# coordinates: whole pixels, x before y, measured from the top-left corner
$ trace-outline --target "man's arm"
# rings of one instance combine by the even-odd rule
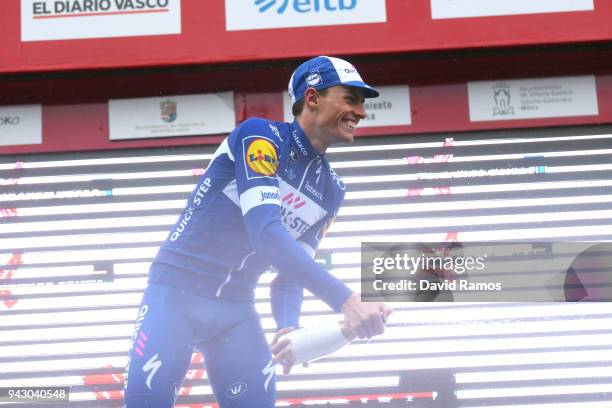
[[[298,286],[294,281],[285,276],[285,274],[279,273],[274,279],[271,284],[270,297],[272,314],[279,330],[285,328],[291,327],[295,328],[299,327],[299,321],[303,299],[303,288]]]
[[[235,176],[246,232],[250,243],[260,257],[266,260],[282,274],[300,286],[306,288],[338,312],[344,303],[353,292],[314,261],[282,225],[280,212],[281,204],[277,175],[281,144],[279,138],[270,130],[268,121],[252,119],[243,124],[239,129],[230,136],[229,144],[234,160]]]
[[[326,303],[336,312],[344,312],[348,330],[360,337],[369,337],[380,334],[385,330],[381,319],[382,305],[375,303],[365,303],[345,285],[313,260],[283,226],[280,220],[280,194],[276,173],[278,169],[279,147],[265,120],[249,120],[230,136],[230,147],[235,165],[235,173],[242,213],[247,234],[250,242],[257,254],[298,285],[307,289]]]
[[[272,313],[279,330],[288,327],[297,328],[300,326],[299,321],[303,299],[303,288],[298,285],[291,279],[284,274],[279,273],[272,282],[271,287],[271,301]],[[327,216],[322,219],[312,226],[300,237],[298,242],[305,251],[311,258],[315,257],[320,241],[324,236],[336,214],[332,216]]]

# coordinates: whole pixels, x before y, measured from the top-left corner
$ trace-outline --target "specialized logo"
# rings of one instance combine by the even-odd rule
[[[228,387],[226,390],[226,396],[231,399],[236,398],[244,394],[247,390],[247,384],[243,382],[236,382]]]
[[[352,10],[357,4],[357,0],[305,0],[254,0],[255,5],[259,7],[259,12],[264,13],[277,5],[276,12],[278,14],[283,14],[289,6],[296,11],[301,13],[312,12],[318,12],[322,10],[331,11]]]
[[[266,380],[264,384],[264,387],[266,391],[267,392],[269,384],[273,377],[275,373],[275,369],[272,360],[270,360],[267,364],[262,370],[261,373],[267,376]]]
[[[143,365],[142,369],[145,373],[150,371],[149,375],[147,376],[146,385],[149,389],[149,390],[153,390],[151,388],[151,381],[155,374],[162,365],[162,362],[157,360],[158,358],[158,354],[155,354],[152,358],[147,361],[148,362]]]
[[[254,171],[255,173],[266,176],[272,176],[276,173],[278,166],[278,157],[276,149],[272,143],[265,139],[258,138],[251,142],[246,152],[246,161],[250,169]]]
[[[322,171],[322,167],[321,163],[315,172],[315,173],[317,176],[315,183],[315,185],[317,185],[318,186],[320,179]]]
[[[275,126],[270,123],[268,124],[270,129],[276,137],[283,141],[283,139],[277,126]]]
[[[161,119],[166,122],[170,123],[177,119],[177,101],[167,100],[160,103],[161,113]]]

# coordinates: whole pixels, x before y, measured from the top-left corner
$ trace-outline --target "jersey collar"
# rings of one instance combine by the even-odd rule
[[[309,140],[297,121],[298,120],[294,120],[291,124],[292,136],[293,141],[297,146],[299,153],[303,156],[310,158],[310,159],[323,156],[314,149]]]

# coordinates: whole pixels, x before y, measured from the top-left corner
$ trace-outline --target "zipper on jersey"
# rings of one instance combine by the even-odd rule
[[[299,191],[301,191],[301,189],[307,177],[309,169],[313,163],[313,162],[322,160],[321,159],[318,155],[312,159],[311,160],[306,167],[304,173],[300,182],[297,189]]]
[[[218,288],[216,293],[216,297],[219,298],[224,287],[230,282],[232,275],[233,272],[242,270],[244,267],[248,258],[252,255],[256,253],[253,251],[245,256],[242,261],[240,265],[237,269],[230,269],[227,276],[225,280]]]

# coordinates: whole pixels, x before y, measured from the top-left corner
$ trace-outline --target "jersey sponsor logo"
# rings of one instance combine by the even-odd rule
[[[226,396],[231,399],[236,398],[244,394],[247,390],[247,384],[241,381],[234,383],[227,388],[226,391]]]
[[[260,191],[261,196],[260,201],[260,202],[264,202],[269,200],[273,200],[276,201],[280,200],[280,192],[278,191],[274,192],[266,191]]]
[[[295,215],[294,212],[290,211],[283,207],[281,207],[281,220],[284,225],[291,230],[293,230],[296,234],[300,235],[306,232],[310,228],[310,224],[300,217]]]
[[[187,208],[183,213],[174,232],[170,236],[170,241],[176,241],[184,231],[192,217],[194,209],[202,204],[205,194],[209,191],[212,186],[212,181],[210,177],[206,177],[199,185],[193,197],[192,201]]]
[[[261,205],[268,204],[281,206],[279,188],[274,186],[256,186],[245,191],[239,196],[241,210],[244,215],[252,209]]]
[[[306,180],[305,189],[309,192],[313,195],[313,196],[322,201],[323,200],[323,196],[321,192],[316,189],[317,188],[313,186],[307,181]]]
[[[138,334],[142,326],[142,324],[147,313],[149,309],[149,305],[145,304],[140,308],[138,315],[133,332],[132,333],[130,341],[130,349],[133,349],[134,345],[135,344],[138,337]]]
[[[278,166],[278,155],[275,146],[268,140],[260,138],[255,138],[249,145],[246,152],[246,162],[250,169],[256,173],[265,176],[272,176],[276,173]]]
[[[292,131],[292,135],[295,142],[298,147],[304,156],[308,156],[308,152],[304,146],[297,133],[295,129]]]
[[[277,126],[273,125],[270,123],[268,123],[270,129],[276,137],[282,141],[283,141],[283,139]]]
[[[207,193],[212,186],[212,180],[208,177],[206,177],[199,186],[193,199],[193,203],[197,206],[201,205],[203,199],[205,194]]]
[[[303,207],[307,204],[305,200],[299,196],[292,193],[288,193],[282,199],[282,204],[280,212],[281,216],[281,220],[285,227],[293,231],[297,234],[301,234],[307,231],[311,225],[301,217],[295,214],[295,211]]]
[[[307,191],[300,191],[285,181],[281,179],[279,183],[281,199],[279,204],[281,205],[280,212],[280,220],[284,227],[290,234],[293,238],[298,238],[308,231],[319,221],[328,214],[321,202],[316,201]]]
[[[306,205],[306,201],[302,198],[297,195],[292,194],[294,193],[288,193],[290,194],[286,194],[282,199],[282,202],[287,205],[293,207],[294,209],[298,209],[305,205]]]
[[[151,386],[151,382],[154,376],[158,370],[162,365],[162,361],[157,360],[158,358],[158,354],[155,354],[152,358],[148,360],[142,368],[142,371],[146,373],[149,372],[146,381],[146,385],[149,390],[152,390]]]

